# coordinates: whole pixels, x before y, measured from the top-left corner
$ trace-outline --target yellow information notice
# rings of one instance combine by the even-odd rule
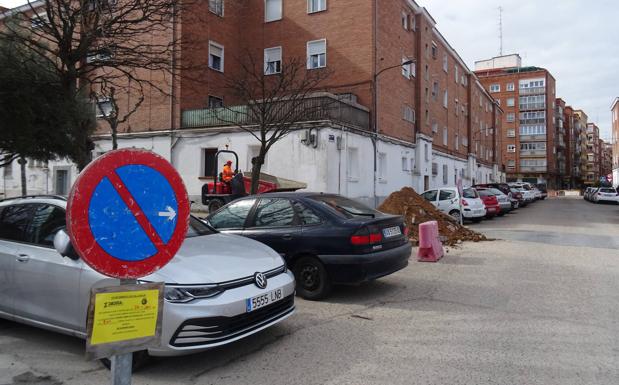
[[[104,344],[155,336],[156,332],[158,312],[158,303],[159,290],[140,290],[134,291],[103,293],[96,293],[95,298],[93,328],[90,343],[91,345]]]

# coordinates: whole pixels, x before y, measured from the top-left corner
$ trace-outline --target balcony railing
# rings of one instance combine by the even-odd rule
[[[546,104],[544,103],[528,103],[526,104],[519,104],[519,107],[520,111],[539,110],[545,110],[546,108]]]
[[[310,97],[300,102],[291,102],[284,100],[275,103],[282,103],[282,107],[274,107],[271,111],[303,117],[299,122],[322,121],[326,120],[351,125],[365,130],[370,130],[370,120],[369,111],[361,106],[338,99],[335,95],[322,95]],[[252,109],[245,105],[221,108],[186,110],[182,112],[182,128],[192,128],[215,127],[258,124],[259,119],[253,113]],[[286,107],[285,103],[295,103],[292,108],[305,111],[305,114],[290,113],[290,108]]]
[[[534,156],[538,157],[541,156],[545,156],[547,155],[547,151],[544,149],[545,150],[539,149],[535,149],[537,150],[520,150],[520,155],[523,156]]]
[[[544,87],[533,87],[529,88],[520,88],[519,90],[519,94],[522,95],[534,95],[545,94],[546,92],[546,88]]]
[[[546,135],[544,134],[540,134],[542,135],[520,135],[520,141],[546,141]]]
[[[547,170],[547,166],[520,166],[520,171],[523,172],[546,172]]]

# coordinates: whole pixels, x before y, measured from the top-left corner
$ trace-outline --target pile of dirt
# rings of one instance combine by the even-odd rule
[[[386,213],[404,216],[405,220],[410,232],[408,233],[411,239],[417,243],[419,234],[419,224],[429,221],[438,221],[439,233],[444,245],[453,246],[460,242],[467,241],[479,242],[488,240],[485,236],[481,234],[462,226],[452,217],[440,211],[409,187],[406,187],[401,190],[393,193],[388,197],[378,209]]]

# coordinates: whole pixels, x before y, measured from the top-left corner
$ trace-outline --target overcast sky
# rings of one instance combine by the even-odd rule
[[[490,58],[499,54],[498,6],[503,6],[503,54],[520,53],[524,65],[544,67],[552,73],[557,81],[557,95],[575,108],[585,110],[591,120],[598,124],[605,139],[610,140],[610,105],[619,94],[619,84],[617,73],[619,69],[619,9],[615,0],[573,0],[551,1],[529,0],[418,0],[419,4],[426,7],[437,22],[438,28],[469,66],[473,70],[475,61]],[[12,7],[24,4],[24,0],[0,0],[0,5]]]
[[[503,8],[503,54],[520,53],[524,65],[544,67],[552,73],[557,83],[557,96],[576,109],[582,109],[589,115],[589,120],[597,123],[604,139],[610,141],[610,107],[615,98],[619,96],[619,82],[617,74],[619,67],[619,8],[614,0],[591,0],[587,1],[569,0],[555,1],[519,0],[418,0],[419,4],[426,7],[437,23],[437,27],[465,61],[470,69],[474,69],[474,61],[488,59],[499,55],[499,5]]]

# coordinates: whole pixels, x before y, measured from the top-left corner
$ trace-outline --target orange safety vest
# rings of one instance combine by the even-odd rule
[[[224,165],[222,174],[222,178],[224,182],[230,182],[232,179],[234,175],[233,171],[232,171],[231,167],[226,164],[227,165]]]

